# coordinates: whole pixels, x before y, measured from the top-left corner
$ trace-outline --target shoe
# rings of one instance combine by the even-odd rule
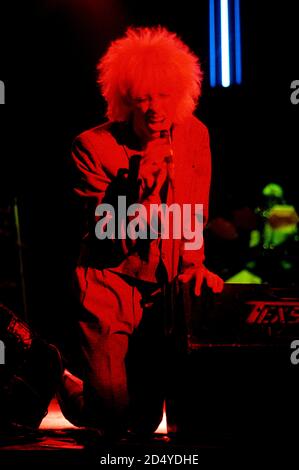
[[[83,381],[79,378],[74,375],[66,369],[64,369],[61,380],[58,386],[56,394],[57,400],[59,404],[61,411],[65,418],[69,421],[74,425],[79,427],[82,426],[83,404]]]

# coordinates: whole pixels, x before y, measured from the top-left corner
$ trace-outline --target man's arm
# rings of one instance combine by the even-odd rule
[[[207,223],[209,211],[209,196],[211,177],[211,157],[209,135],[207,128],[204,127],[197,151],[197,157],[194,163],[193,184],[193,189],[192,200],[200,206],[200,210],[197,214],[195,208],[191,215],[197,220],[197,230],[202,231],[198,235],[202,242],[199,248],[191,249],[185,249],[191,240],[183,239],[181,247],[181,263],[182,269],[178,279],[184,283],[195,279],[195,294],[199,296],[204,278],[209,286],[215,292],[220,292],[223,288],[223,280],[215,274],[209,271],[203,264],[205,259],[204,250],[204,246],[203,231]]]
[[[100,218],[95,215],[96,207],[103,203],[112,205],[116,215],[118,211],[118,195],[126,196],[127,209],[131,203],[141,204],[147,215],[144,221],[144,230],[149,232],[150,220],[150,210],[151,204],[160,204],[159,190],[166,178],[166,169],[159,163],[158,169],[153,167],[149,155],[140,162],[141,156],[131,156],[129,168],[120,168],[125,163],[120,161],[118,168],[117,160],[119,156],[111,144],[111,140],[107,140],[107,135],[96,143],[84,133],[74,141],[72,149],[73,175],[73,191],[76,197],[76,203],[85,221],[85,235],[93,231]],[[127,237],[118,241],[120,241],[124,255],[133,250],[137,240]],[[109,159],[110,163],[114,158],[114,166],[113,171],[105,165],[109,151]],[[131,222],[135,215],[129,215],[125,223]],[[117,229],[116,234],[115,243],[117,238]]]

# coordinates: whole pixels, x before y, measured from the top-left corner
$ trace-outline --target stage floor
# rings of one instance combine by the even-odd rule
[[[297,453],[296,446],[280,447],[277,443],[255,442],[253,432],[252,439],[248,438],[231,439],[217,434],[207,436],[204,432],[195,438],[191,436],[183,438],[166,433],[166,424],[165,417],[157,431],[151,438],[144,440],[130,434],[115,444],[104,442],[95,431],[76,427],[67,421],[63,416],[56,400],[52,400],[48,414],[44,419],[39,429],[35,432],[20,433],[14,436],[2,434],[0,438],[0,468],[6,468],[19,467],[24,465],[51,468],[58,467],[80,466],[96,468],[100,465],[118,465],[130,468],[141,468],[145,464],[157,465],[160,458],[160,465],[176,465],[185,463],[200,468],[209,468],[214,464],[222,466],[228,464],[232,467],[240,468],[249,461],[253,464],[265,462],[268,466],[270,462],[281,460],[284,464],[284,468],[290,468],[286,465],[293,460],[292,455]]]
[[[124,438],[116,444],[110,444],[102,441],[95,431],[76,427],[66,420],[63,416],[56,400],[53,400],[50,405],[48,414],[42,422],[39,430],[25,433],[21,432],[14,436],[2,434],[0,438],[0,456],[1,468],[27,464],[31,465],[55,466],[84,465],[112,465],[117,464],[135,468],[151,462],[152,465],[157,465],[159,458],[163,459],[161,464],[182,464],[184,459],[194,465],[198,465],[201,459],[206,458],[209,454],[209,459],[218,456],[219,451],[224,451],[226,447],[223,442],[203,439],[199,442],[187,442],[166,433],[166,418],[165,414],[159,427],[154,435],[145,441],[130,435]]]

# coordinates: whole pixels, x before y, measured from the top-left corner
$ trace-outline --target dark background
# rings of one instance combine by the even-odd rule
[[[37,2],[10,2],[9,11],[1,9],[0,52],[0,79],[6,83],[6,105],[0,107],[0,195],[2,207],[11,208],[13,198],[17,197],[21,221],[28,309],[29,315],[36,325],[50,336],[57,335],[56,322],[64,317],[61,328],[67,328],[67,319],[73,314],[69,296],[69,279],[76,246],[74,215],[68,205],[69,155],[72,140],[80,132],[103,121],[104,117],[104,105],[96,85],[96,63],[112,39],[122,35],[128,25],[148,25],[161,24],[176,32],[200,57],[205,76],[203,94],[197,114],[210,128],[213,162],[213,177],[211,193],[211,218],[226,211],[226,203],[231,208],[247,205],[253,209],[258,204],[262,187],[272,180],[284,186],[287,201],[299,208],[299,194],[297,190],[298,123],[299,105],[295,106],[290,103],[290,83],[299,78],[298,65],[298,9],[296,0],[277,1],[241,0],[243,55],[243,85],[238,87],[210,89],[209,85],[208,0],[176,2],[167,0],[146,2],[127,0],[41,0]],[[1,296],[22,313],[17,252],[9,241],[2,237],[1,271],[8,272],[6,280],[2,273]],[[13,231],[9,210],[6,214],[1,213],[2,221]],[[4,282],[16,278],[9,289]]]

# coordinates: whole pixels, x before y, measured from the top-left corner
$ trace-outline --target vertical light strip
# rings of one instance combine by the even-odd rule
[[[210,85],[213,87],[217,86],[216,85],[216,62],[215,31],[215,0],[209,0],[209,30],[210,52]]]
[[[237,84],[241,84],[242,80],[242,69],[241,48],[241,37],[240,16],[240,2],[239,0],[235,0],[234,4],[235,34],[235,66],[236,82]]]
[[[228,0],[221,0],[220,7],[221,29],[221,65],[222,77],[221,79],[223,87],[228,87],[230,84],[230,65],[229,42],[229,28],[228,17],[229,19],[228,12]]]

